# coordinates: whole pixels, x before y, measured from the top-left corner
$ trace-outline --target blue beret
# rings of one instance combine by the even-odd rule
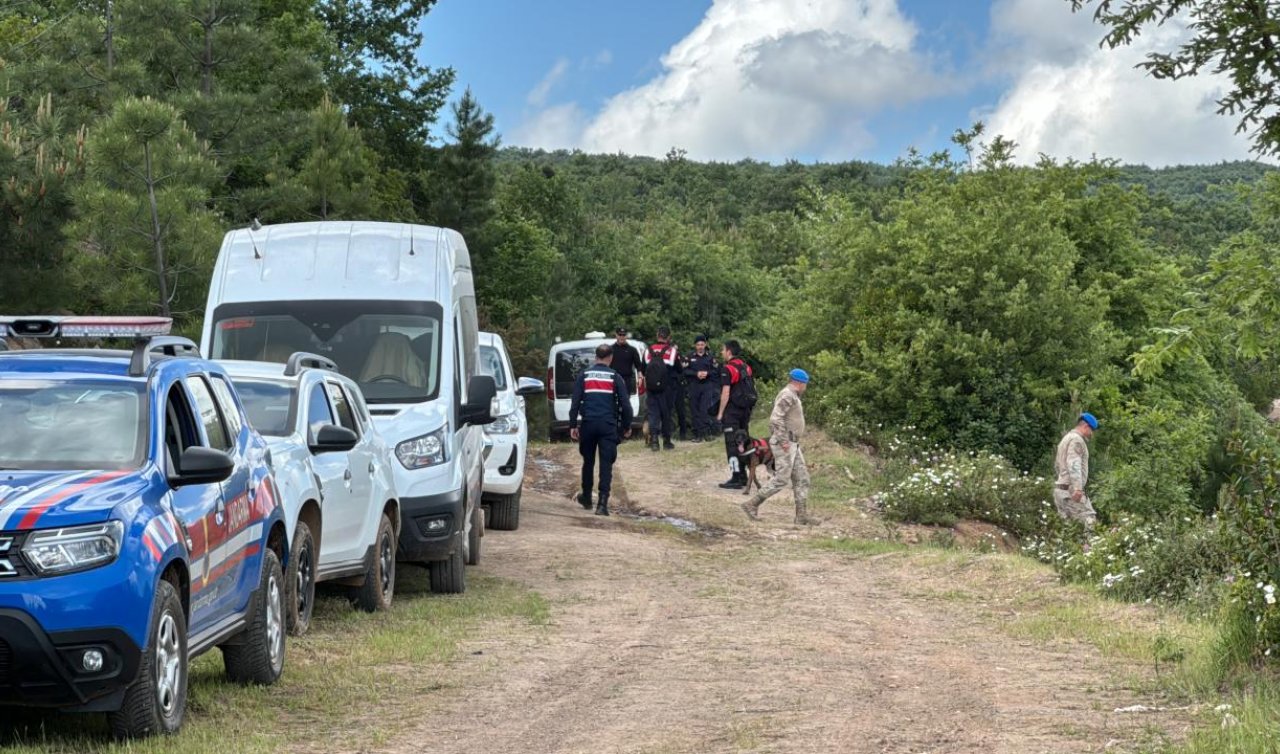
[[[791,380],[801,383],[808,383],[810,380],[808,373],[802,369],[797,368],[792,370],[789,374]]]
[[[1090,413],[1086,412],[1081,415],[1079,420],[1087,424],[1091,429],[1096,430],[1098,427],[1099,423],[1096,417]]]

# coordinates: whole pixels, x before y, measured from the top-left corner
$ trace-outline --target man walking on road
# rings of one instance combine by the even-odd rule
[[[609,515],[608,503],[611,486],[613,465],[616,460],[619,437],[628,437],[631,432],[632,413],[626,386],[622,377],[610,367],[614,350],[607,343],[596,347],[596,363],[581,373],[575,383],[569,411],[570,437],[579,443],[579,451],[583,458],[582,475],[582,491],[576,499],[584,509],[591,510],[594,469],[597,454],[600,460],[599,495],[595,511],[597,515]],[[582,426],[578,424],[579,413],[582,418]]]
[[[665,450],[675,449],[672,439],[673,426],[672,415],[677,387],[674,383],[678,356],[676,346],[670,342],[670,331],[666,326],[657,329],[656,341],[645,350],[643,358],[645,366],[644,375],[646,390],[646,409],[651,440],[649,445],[653,451],[659,450],[659,435]]]
[[[1081,523],[1091,531],[1096,523],[1096,513],[1084,491],[1089,476],[1089,458],[1088,441],[1098,426],[1098,421],[1091,413],[1082,413],[1075,428],[1067,432],[1058,445],[1055,458],[1056,481],[1053,493],[1056,509],[1064,519]]]
[[[770,436],[768,441],[774,457],[775,471],[768,484],[741,506],[749,518],[757,521],[760,504],[790,484],[792,488],[795,506],[795,524],[800,525],[814,525],[819,523],[807,515],[807,500],[810,478],[800,445],[805,429],[805,422],[801,400],[810,378],[803,369],[794,369],[789,373],[790,381],[779,393],[775,399],[770,417]]]
[[[717,416],[723,431],[731,478],[718,486],[725,489],[743,489],[747,483],[747,470],[741,466],[737,444],[737,431],[748,431],[751,413],[757,400],[752,370],[741,357],[741,347],[737,340],[728,340],[722,348],[723,365],[720,370],[721,391]]]
[[[634,395],[637,390],[637,379],[642,363],[641,355],[637,348],[628,341],[627,329],[618,326],[615,331],[616,339],[613,345],[613,360],[611,366],[624,379],[629,395]]]

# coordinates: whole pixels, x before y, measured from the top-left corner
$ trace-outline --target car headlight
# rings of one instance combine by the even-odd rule
[[[485,431],[489,434],[515,434],[519,432],[520,426],[518,413],[513,412],[498,417],[492,422],[484,427]]]
[[[411,470],[442,464],[447,458],[445,438],[448,430],[448,424],[440,429],[429,434],[403,441],[396,446],[395,452],[398,459],[405,468]]]
[[[40,575],[51,575],[83,570],[107,564],[115,560],[120,551],[124,527],[120,521],[111,521],[103,524],[38,531],[29,536],[22,549],[23,554]]]

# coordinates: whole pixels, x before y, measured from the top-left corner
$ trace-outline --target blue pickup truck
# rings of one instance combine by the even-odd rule
[[[168,336],[169,320],[156,318],[0,317],[0,336],[16,338],[128,340],[131,350],[56,348],[0,351],[0,638],[0,704],[107,713],[115,736],[136,737],[177,731],[184,719],[190,658],[215,647],[222,649],[228,678],[243,683],[273,684],[283,671],[285,647],[284,563],[290,548],[264,441],[250,426],[231,381],[221,367],[200,357],[192,341]]]

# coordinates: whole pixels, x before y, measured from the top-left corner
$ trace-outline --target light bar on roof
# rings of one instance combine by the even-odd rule
[[[161,317],[66,316],[60,317],[22,316],[18,317],[0,317],[0,328],[4,328],[8,335],[15,337],[56,338],[146,338],[169,334],[173,320]]]

